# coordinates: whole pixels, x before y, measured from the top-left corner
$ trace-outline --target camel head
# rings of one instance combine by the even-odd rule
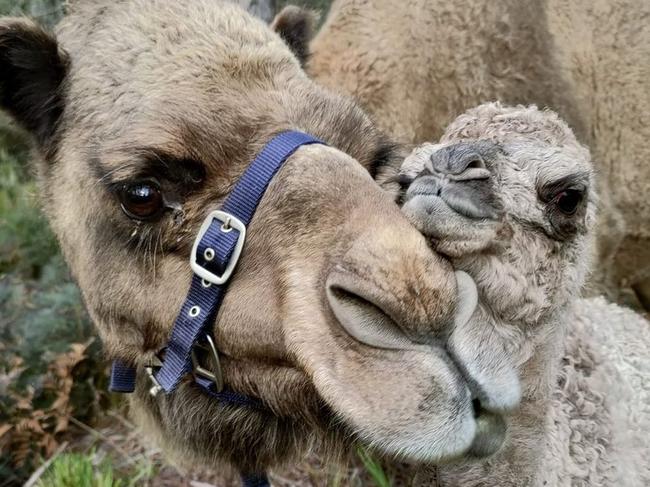
[[[190,376],[173,394],[149,397],[147,378],[141,368],[132,404],[141,422],[181,461],[208,464],[226,460],[248,470],[286,460],[306,450],[314,437],[337,448],[357,439],[388,455],[426,461],[456,455],[468,448],[477,432],[469,390],[439,343],[450,329],[457,311],[468,307],[457,301],[457,281],[450,265],[431,251],[425,238],[410,224],[389,195],[373,182],[395,159],[390,146],[354,102],[323,90],[309,80],[283,38],[300,39],[285,32],[293,25],[306,29],[297,19],[276,23],[286,30],[282,37],[229,1],[132,0],[75,2],[54,36],[27,19],[0,19],[0,99],[3,109],[34,136],[43,206],[110,358],[117,358],[143,368],[166,343],[193,276],[188,261],[193,241],[206,215],[218,208],[248,164],[273,135],[290,128],[309,132],[329,144],[305,146],[292,155],[271,183],[247,231],[246,245],[213,328],[227,388],[260,399],[265,407],[260,411],[219,403],[192,386]]]
[[[511,294],[501,303],[493,302],[500,314],[507,312],[512,319],[537,320],[541,314],[560,306],[580,291],[589,268],[596,200],[593,188],[593,171],[588,150],[579,144],[569,127],[552,112],[539,110],[535,107],[507,107],[494,103],[479,106],[456,119],[447,129],[439,144],[427,144],[416,149],[403,164],[403,178],[410,184],[404,199],[404,210],[412,220],[431,240],[438,251],[450,257],[459,268],[470,272],[483,292],[483,278],[471,267],[475,261],[492,261],[509,269],[513,283],[519,280],[520,289],[531,293],[532,314],[512,300]]]
[[[438,144],[426,144],[416,149],[403,163],[401,179],[406,188],[403,209],[409,218],[429,239],[437,251],[448,256],[456,269],[467,272],[477,284],[479,305],[471,319],[458,322],[446,346],[473,387],[474,394],[480,407],[499,415],[513,411],[523,399],[546,394],[554,381],[553,366],[539,365],[547,360],[551,363],[561,353],[562,325],[568,301],[579,294],[589,269],[596,205],[592,167],[588,151],[578,143],[569,127],[552,112],[539,110],[535,107],[507,107],[494,103],[479,106],[458,117],[448,128]],[[474,447],[493,451],[498,447],[492,439]]]

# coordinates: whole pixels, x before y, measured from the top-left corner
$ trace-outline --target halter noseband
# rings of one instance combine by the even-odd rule
[[[234,405],[264,409],[261,401],[224,388],[217,350],[212,337],[212,325],[225,295],[229,279],[233,273],[245,243],[246,230],[271,180],[286,160],[301,146],[312,144],[324,144],[320,140],[299,131],[285,131],[271,139],[249,166],[223,204],[221,210],[211,212],[204,221],[195,240],[190,257],[190,263],[193,273],[190,289],[173,326],[172,332],[161,362],[145,368],[153,384],[150,393],[155,396],[161,391],[172,393],[185,375],[192,372],[197,386],[214,398]],[[116,359],[112,366],[109,390],[116,392],[130,393],[135,390],[136,368]],[[264,475],[244,476],[243,480],[245,485],[262,487],[269,484]],[[207,354],[208,367],[202,367],[201,353]]]

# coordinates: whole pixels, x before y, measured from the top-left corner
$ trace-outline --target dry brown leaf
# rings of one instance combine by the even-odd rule
[[[13,428],[13,426],[9,424],[3,424],[5,425],[0,425],[0,438],[1,438],[8,432]]]
[[[16,409],[23,410],[31,410],[32,408],[32,398],[30,397],[22,397],[16,402],[15,407]]]
[[[66,416],[62,416],[57,419],[57,420],[54,431],[55,434],[61,432],[66,431],[69,425],[69,418]]]

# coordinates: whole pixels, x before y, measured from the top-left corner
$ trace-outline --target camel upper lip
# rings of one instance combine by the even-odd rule
[[[408,190],[406,196],[407,200],[417,196],[423,196],[441,199],[450,209],[461,215],[471,219],[480,219],[499,220],[500,212],[491,194],[491,189],[488,179],[480,178],[455,179],[451,180],[434,176],[426,176],[416,179]]]

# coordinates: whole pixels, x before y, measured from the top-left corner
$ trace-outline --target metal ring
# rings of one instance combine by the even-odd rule
[[[207,279],[203,279],[202,278],[201,283],[204,288],[208,288],[212,286],[212,283],[206,280]]]
[[[190,317],[195,317],[199,315],[201,311],[201,310],[199,306],[192,306],[189,311],[188,314]]]
[[[230,233],[233,229],[233,228],[230,224],[230,218],[228,218],[221,226],[220,228],[223,233]]]
[[[210,248],[206,248],[204,252],[204,259],[209,262],[213,260],[215,256],[215,252],[214,249]]]

